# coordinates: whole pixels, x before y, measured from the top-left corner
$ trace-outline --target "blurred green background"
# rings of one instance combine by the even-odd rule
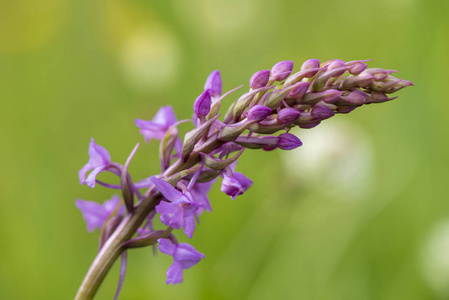
[[[311,299],[350,300],[449,299],[449,263],[448,130],[449,126],[447,86],[449,63],[449,1],[410,0],[342,1],[306,0],[302,1],[236,0],[148,1],[134,0],[71,1],[67,0],[2,0],[0,4],[0,152],[2,171],[0,175],[0,299],[72,299],[96,253],[98,233],[88,233],[80,213],[74,206],[75,198],[102,201],[111,197],[111,191],[99,186],[92,190],[78,183],[77,171],[86,163],[89,139],[93,137],[110,151],[113,160],[123,163],[135,144],[144,140],[133,123],[135,118],[151,119],[161,105],[172,105],[180,118],[190,118],[193,101],[201,91],[207,75],[214,69],[221,70],[225,91],[246,83],[255,71],[268,69],[279,60],[294,60],[297,70],[305,59],[374,59],[369,66],[400,70],[398,77],[413,81],[417,85],[398,92],[399,99],[388,103],[363,107],[347,115],[339,115],[316,128],[297,132],[305,146],[290,152],[247,151],[237,169],[253,179],[254,185],[246,194],[232,201],[215,186],[211,194],[213,212],[203,216],[191,243],[207,257],[197,265],[184,273],[184,284],[165,286],[165,273],[172,259],[162,254],[155,258],[148,248],[130,251],[127,277],[120,299]],[[157,142],[141,146],[131,167],[135,179],[158,173]],[[97,299],[112,299],[118,279],[117,264],[101,288]]]

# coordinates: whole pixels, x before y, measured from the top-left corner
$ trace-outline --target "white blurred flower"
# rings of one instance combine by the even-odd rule
[[[293,183],[298,183],[309,188],[316,189],[320,192],[345,200],[360,199],[369,192],[373,178],[373,154],[372,145],[368,136],[356,123],[337,119],[330,119],[315,128],[307,130],[301,129],[295,129],[290,131],[302,140],[303,146],[295,150],[282,152],[283,164],[288,176]]]
[[[422,271],[424,278],[435,293],[439,294],[441,297],[445,298],[449,297],[449,219],[444,222],[437,224],[431,233],[426,244],[425,245],[422,254]]]

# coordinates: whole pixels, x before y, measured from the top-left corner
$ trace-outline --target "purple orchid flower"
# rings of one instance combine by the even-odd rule
[[[140,128],[140,132],[144,137],[146,142],[148,142],[152,139],[157,139],[159,140],[163,139],[166,133],[171,126],[176,123],[177,119],[175,114],[171,106],[164,106],[166,107],[161,107],[155,116],[151,121],[136,119],[135,122],[136,126]]]
[[[221,189],[221,191],[230,196],[234,201],[237,196],[242,194],[251,186],[253,182],[243,174],[238,172],[223,172],[223,179]]]
[[[76,207],[80,210],[87,225],[87,229],[90,233],[96,228],[101,229],[106,221],[109,217],[114,211],[119,204],[121,199],[118,195],[113,195],[111,199],[106,201],[102,204],[92,201],[88,201],[80,199],[77,199],[75,203]],[[123,209],[119,209],[118,213],[123,215]]]
[[[161,201],[155,208],[157,213],[161,213],[160,219],[162,223],[175,229],[183,228],[184,233],[190,238],[192,238],[195,227],[195,213],[198,208],[198,204],[193,201],[192,196],[188,191],[183,193],[176,189],[167,182],[152,175],[150,179],[165,198],[171,202]]]
[[[172,265],[168,269],[166,274],[168,279],[166,281],[167,285],[171,283],[174,285],[183,282],[183,270],[188,269],[197,264],[200,260],[205,258],[205,255],[196,250],[194,247],[186,243],[175,244],[169,239],[162,238],[158,240],[159,245],[158,247],[160,251],[168,255],[172,256],[174,261]]]
[[[96,144],[92,137],[89,147],[89,159],[88,163],[84,165],[78,173],[80,182],[82,184],[86,184],[90,187],[94,189],[96,181],[96,177],[99,173],[108,169],[112,167],[110,154],[105,148],[101,146]],[[86,173],[90,171],[91,169],[92,171],[86,179]],[[121,173],[117,170],[113,172],[119,175]]]

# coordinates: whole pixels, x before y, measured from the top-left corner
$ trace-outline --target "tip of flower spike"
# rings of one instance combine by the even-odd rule
[[[271,79],[275,81],[281,81],[287,78],[291,73],[294,65],[293,61],[283,61],[276,63],[271,70]]]
[[[269,80],[270,74],[270,70],[263,70],[255,73],[254,73],[249,82],[250,88],[252,89],[256,89],[261,88],[266,86]]]

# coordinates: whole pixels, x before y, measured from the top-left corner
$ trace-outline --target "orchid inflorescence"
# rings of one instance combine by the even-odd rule
[[[100,228],[100,251],[78,293],[78,299],[91,299],[111,266],[120,254],[131,248],[157,245],[160,251],[173,257],[174,262],[168,269],[166,283],[178,284],[183,281],[183,271],[198,263],[205,256],[188,243],[178,243],[172,229],[182,229],[187,237],[192,238],[200,213],[211,210],[208,192],[218,177],[222,177],[221,191],[233,199],[242,194],[252,185],[252,181],[241,173],[235,171],[237,160],[246,149],[291,150],[303,145],[300,139],[288,131],[294,127],[310,129],[338,113],[345,114],[365,104],[386,102],[392,99],[386,96],[413,83],[391,76],[397,71],[375,68],[367,69],[366,59],[348,62],[337,59],[320,63],[318,59],[310,59],[303,63],[299,72],[292,74],[293,61],[282,61],[274,65],[272,69],[256,72],[249,81],[250,90],[232,103],[221,121],[219,113],[222,100],[242,86],[222,95],[222,82],[219,70],[212,72],[207,79],[203,91],[193,103],[193,119],[178,121],[171,106],[162,107],[151,121],[136,119],[135,122],[146,142],[153,139],[160,140],[160,156],[161,173],[135,182],[127,170],[138,148],[138,143],[124,165],[112,161],[109,152],[92,139],[89,148],[89,161],[79,172],[80,183],[93,188],[98,184],[113,189],[121,190],[121,197],[115,195],[103,204],[77,199],[76,206],[81,210],[89,231]],[[96,178],[102,172],[111,172],[120,178],[119,186],[103,182]],[[186,133],[181,142],[178,126],[190,120],[196,128]],[[157,215],[165,229],[156,231],[155,224]],[[124,271],[122,267],[119,290],[123,281]],[[122,255],[122,262],[126,260],[126,255]],[[276,132],[284,132],[276,136]]]

